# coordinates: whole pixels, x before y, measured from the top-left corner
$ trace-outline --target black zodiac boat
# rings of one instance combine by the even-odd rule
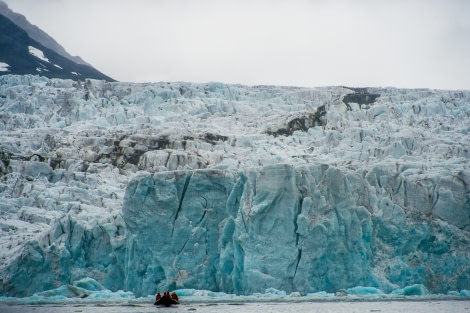
[[[169,298],[171,297],[161,297],[160,299],[154,302],[154,305],[158,305],[169,306],[177,304],[180,302],[174,299]]]

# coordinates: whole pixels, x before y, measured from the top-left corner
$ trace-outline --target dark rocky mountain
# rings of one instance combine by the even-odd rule
[[[68,53],[55,39],[50,36],[45,32],[35,25],[31,24],[24,16],[11,10],[8,5],[0,0],[0,15],[5,16],[21,28],[26,31],[29,36],[40,43],[44,46],[47,47],[61,55],[79,64],[86,64],[92,66],[88,63],[78,56],[73,56]]]
[[[25,29],[1,13],[7,11],[4,7],[4,3],[0,2],[0,22],[0,75],[13,74],[21,75],[30,74],[40,75],[50,78],[55,78],[81,80],[88,78],[110,81],[115,80],[97,70],[80,59],[77,59],[69,55],[64,56],[65,50],[46,34],[30,24],[24,19],[18,18],[26,28]],[[33,37],[39,37],[43,38],[42,43],[32,37],[26,29],[30,29],[30,34],[34,29],[37,35]]]

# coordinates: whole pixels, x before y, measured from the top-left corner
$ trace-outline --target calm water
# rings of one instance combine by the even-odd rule
[[[315,302],[293,303],[257,303],[235,304],[181,304],[177,306],[169,307],[156,307],[151,304],[119,305],[107,305],[91,304],[81,305],[77,304],[73,305],[10,305],[0,304],[0,313],[18,312],[27,313],[67,313],[133,313],[156,312],[162,313],[169,312],[173,313],[182,312],[213,313],[225,312],[256,313],[305,313],[309,312],[316,313],[369,313],[373,312],[388,313],[470,313],[470,301],[375,301],[371,302]]]

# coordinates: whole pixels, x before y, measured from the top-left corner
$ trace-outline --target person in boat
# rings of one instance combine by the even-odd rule
[[[166,291],[165,291],[162,296],[160,293],[157,293],[154,305],[163,305],[168,306],[174,304],[179,304],[179,300],[178,295],[174,291],[170,296],[170,292]]]

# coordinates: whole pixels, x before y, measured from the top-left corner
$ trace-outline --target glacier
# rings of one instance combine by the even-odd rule
[[[30,297],[90,278],[109,291],[144,297],[165,289],[199,290],[243,296],[276,292],[303,296],[325,294],[466,294],[470,287],[470,91],[419,89],[329,87],[308,88],[167,82],[139,84],[49,79],[43,77],[4,75],[0,80],[0,295],[11,297]]]

